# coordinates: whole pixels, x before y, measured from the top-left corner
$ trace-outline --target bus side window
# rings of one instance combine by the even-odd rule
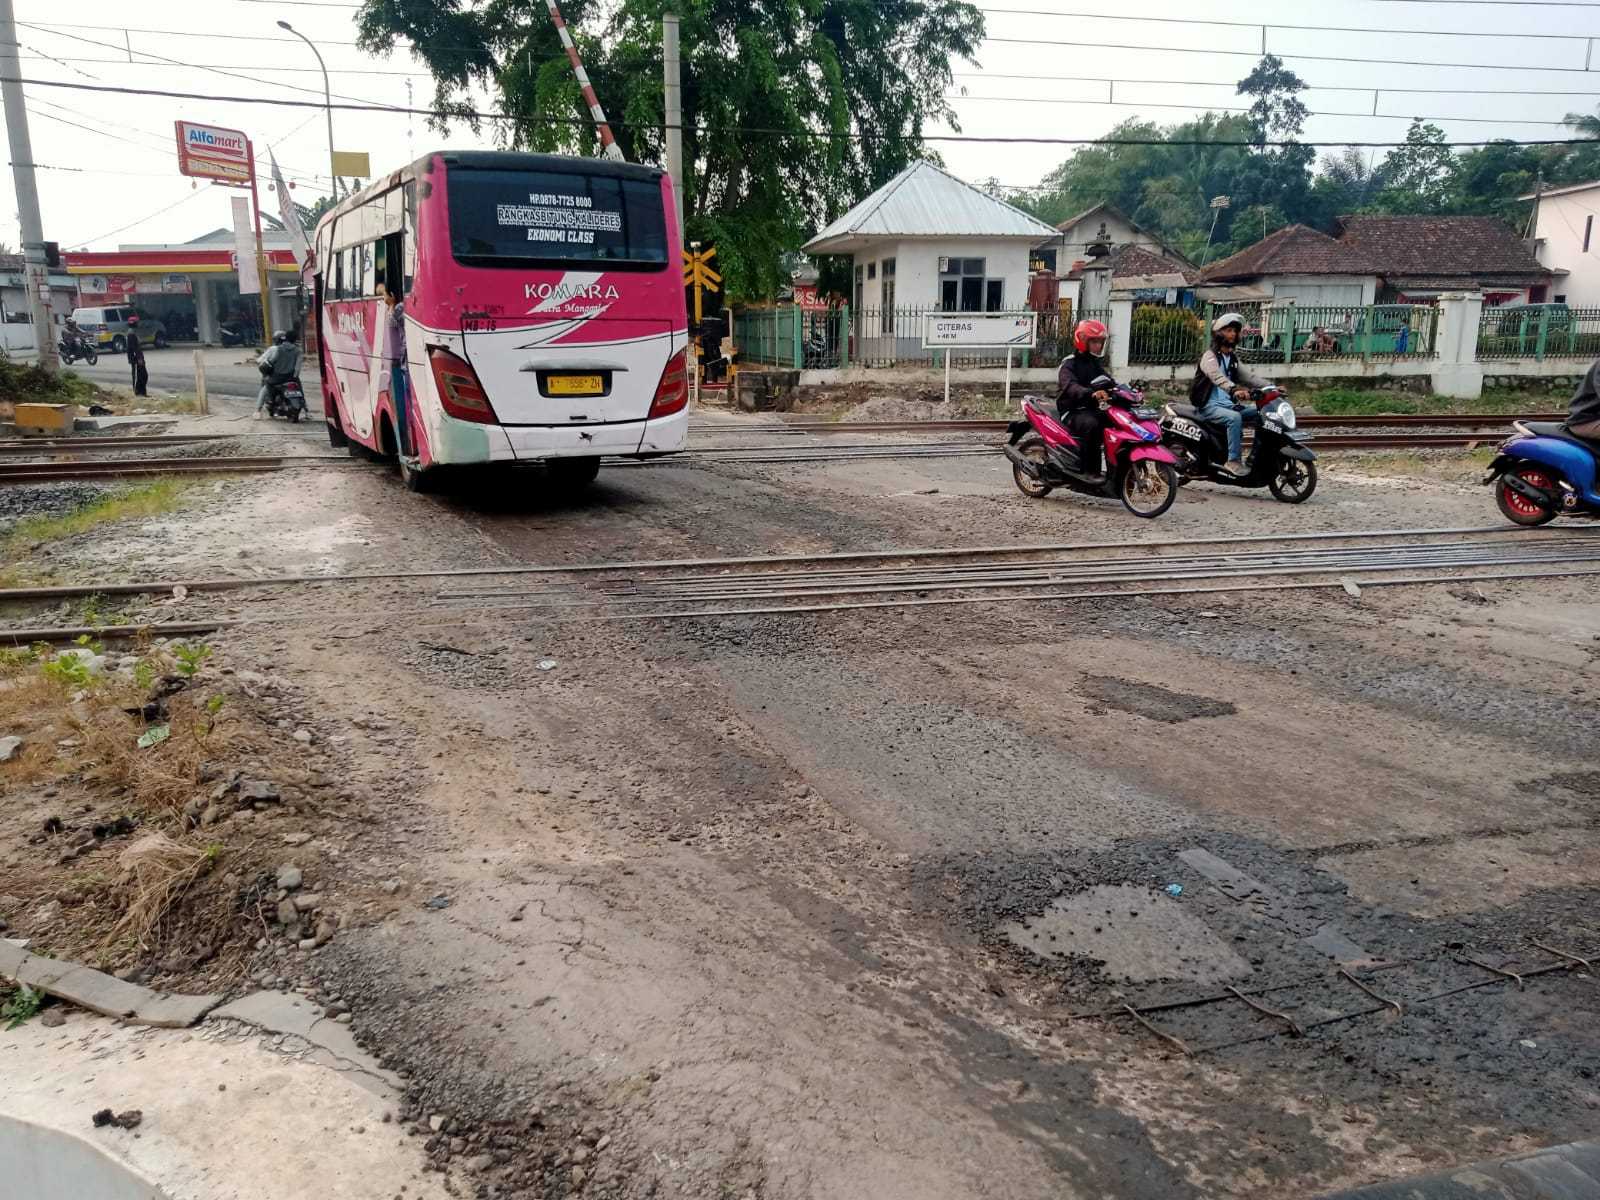
[[[370,297],[376,295],[376,290],[374,276],[374,256],[372,243],[366,243],[355,249],[355,253],[360,256],[360,290],[357,294],[363,297]]]
[[[388,277],[388,269],[389,259],[387,250],[390,238],[386,238],[375,243],[373,248],[375,264],[374,274],[375,288],[375,294],[381,299],[385,293]]]
[[[378,245],[378,252],[380,259],[387,267],[386,279],[392,279],[393,285],[398,295],[403,299],[407,294],[409,280],[403,277],[400,265],[406,240],[403,234],[390,233]],[[383,293],[383,285],[380,281],[380,299]]]
[[[417,182],[413,180],[405,183],[403,187],[404,201],[404,215],[402,251],[403,267],[403,295],[410,295],[416,271],[417,219]]]

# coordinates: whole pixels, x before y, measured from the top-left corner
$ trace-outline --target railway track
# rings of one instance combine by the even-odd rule
[[[1007,420],[949,420],[945,421],[861,422],[802,421],[754,424],[711,423],[692,426],[693,432],[701,434],[817,434],[923,432],[1001,432],[1009,425]],[[1364,428],[1409,427],[1452,429],[1463,428],[1508,429],[1513,421],[1557,421],[1565,419],[1566,413],[1520,414],[1344,416],[1300,415],[1300,428]]]
[[[119,437],[86,436],[71,438],[29,438],[0,440],[0,456],[27,456],[88,454],[106,450],[158,448],[253,438],[280,438],[313,441],[322,441],[320,430],[310,434],[268,433],[247,432],[224,434],[176,435],[169,434]]]
[[[309,465],[353,465],[352,460],[327,455],[290,457],[270,456],[243,456],[208,458],[160,458],[8,463],[0,466],[0,486],[40,482],[54,482],[84,479],[113,479],[157,476],[262,473]]]
[[[53,461],[0,463],[0,484],[141,476],[249,473],[334,464],[350,466],[354,461],[334,455],[90,459],[76,456],[98,449],[123,450],[166,447],[249,435],[206,435],[202,437],[135,438],[56,445],[33,443],[22,449],[12,444],[0,445],[0,455],[53,455]],[[986,440],[833,443],[778,443],[738,446],[708,446],[654,459],[606,458],[606,466],[614,468],[682,467],[721,462],[773,465],[996,455],[997,445]],[[1329,433],[1308,437],[1309,444],[1322,451],[1467,448],[1495,443],[1506,435],[1505,425],[1488,429],[1442,432]],[[995,432],[1004,429],[1005,422],[927,422],[916,428],[958,426],[960,432]],[[872,424],[828,427],[828,432],[890,432],[905,426]]]
[[[248,578],[94,582],[0,590],[0,603],[47,602],[76,597],[163,593],[181,586],[193,594],[254,589],[271,612],[259,621],[368,619],[335,600],[332,612],[318,611],[317,598],[349,585],[440,583],[433,594],[397,593],[379,601],[383,620],[404,616],[409,627],[451,627],[497,614],[520,613],[551,619],[604,620],[678,619],[954,605],[1342,588],[1357,595],[1366,587],[1600,576],[1600,535],[1579,529],[1530,531],[1506,525],[1173,539],[951,547],[901,547],[811,554],[510,565]],[[0,629],[0,643],[153,633],[191,633],[255,622],[254,616],[195,616],[183,621],[93,629],[52,627]],[[271,592],[282,588],[308,589],[288,617]]]

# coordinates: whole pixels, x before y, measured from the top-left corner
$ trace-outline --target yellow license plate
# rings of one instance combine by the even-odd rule
[[[548,376],[546,383],[546,393],[553,396],[562,395],[597,395],[603,393],[603,378],[597,374],[569,375],[553,375]]]

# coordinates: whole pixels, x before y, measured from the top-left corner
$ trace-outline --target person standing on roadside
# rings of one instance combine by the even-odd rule
[[[125,343],[127,358],[130,366],[134,396],[147,397],[148,373],[143,349],[138,332],[139,319],[137,315],[130,315],[127,322],[128,330]]]
[[[388,310],[385,321],[385,361],[389,364],[390,378],[390,390],[397,426],[398,453],[403,457],[410,458],[415,454],[409,421],[410,395],[405,332],[404,304],[394,285],[385,282],[384,300]]]
[[[1600,442],[1600,359],[1597,359],[1585,376],[1570,403],[1568,417],[1564,425],[1568,431],[1583,438]]]

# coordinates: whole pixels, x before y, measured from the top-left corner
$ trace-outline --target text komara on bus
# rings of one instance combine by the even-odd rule
[[[688,430],[687,322],[670,179],[660,169],[587,158],[498,152],[431,153],[339,203],[320,219],[315,234],[316,303],[323,388],[330,441],[383,458],[398,458],[406,486],[420,490],[437,469],[457,465],[543,461],[559,481],[584,484],[596,476],[602,455],[647,457],[682,450]],[[404,342],[411,401],[406,405],[413,458],[403,458],[385,343],[385,288],[393,282],[404,301]]]

